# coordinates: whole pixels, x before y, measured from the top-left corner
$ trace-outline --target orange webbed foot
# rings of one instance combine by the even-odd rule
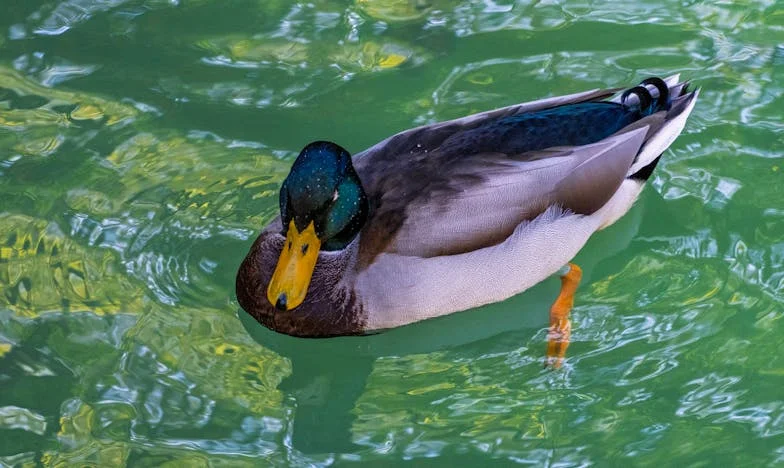
[[[567,270],[561,277],[562,284],[560,294],[550,309],[550,328],[548,334],[548,341],[545,367],[560,368],[563,362],[570,341],[571,327],[569,315],[574,303],[574,295],[582,277],[582,271],[577,265],[570,263],[566,266]]]

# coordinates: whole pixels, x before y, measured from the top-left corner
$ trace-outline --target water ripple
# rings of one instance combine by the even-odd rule
[[[8,430],[19,429],[31,432],[38,435],[44,435],[46,428],[46,421],[44,417],[25,408],[21,408],[13,406],[0,407],[0,428]]]
[[[34,24],[33,29],[33,33],[43,35],[52,36],[62,34],[88,20],[93,16],[98,13],[109,11],[116,7],[128,2],[128,0],[68,0],[58,3],[49,12],[45,8],[37,11],[30,16],[29,21]]]
[[[444,464],[622,465],[717,464],[764,466],[784,462],[784,356],[780,354],[784,293],[784,236],[780,203],[783,57],[779,4],[773,0],[754,0],[747,3],[596,1],[542,2],[413,0],[281,1],[60,0],[9,5],[0,21],[0,377],[0,426],[11,435],[0,441],[0,464],[197,465],[316,465],[435,460]],[[377,337],[314,344],[260,332],[259,345],[238,322],[231,296],[236,266],[257,230],[277,214],[277,191],[293,157],[307,139],[332,138],[358,150],[398,130],[555,93],[626,84],[650,75],[678,71],[704,90],[683,135],[665,156],[636,209],[642,221],[633,240],[587,273],[573,312],[573,340],[562,371],[542,370],[546,308],[535,325],[437,351],[410,354],[405,342],[420,329],[400,330],[397,353],[370,360],[361,354]],[[302,430],[308,443],[322,436],[345,437],[345,444],[303,453]],[[479,310],[474,326],[497,319],[494,310]]]

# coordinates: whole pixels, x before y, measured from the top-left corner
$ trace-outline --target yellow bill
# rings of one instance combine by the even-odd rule
[[[280,310],[292,310],[301,304],[305,299],[320,249],[321,243],[316,234],[313,221],[300,233],[293,220],[289,224],[285,242],[276,267],[268,287],[267,296],[270,303]]]

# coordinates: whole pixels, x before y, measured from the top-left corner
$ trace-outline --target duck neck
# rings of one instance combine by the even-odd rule
[[[276,230],[268,230],[259,237],[240,267],[237,279],[237,298],[243,308],[265,326],[278,332],[301,337],[319,337],[362,334],[366,324],[366,317],[362,305],[353,288],[354,268],[358,247],[358,236],[343,250],[320,253],[313,274],[305,301],[295,309],[288,311],[279,311],[269,303],[265,293],[285,240]]]

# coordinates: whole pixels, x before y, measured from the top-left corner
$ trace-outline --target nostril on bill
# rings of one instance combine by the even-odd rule
[[[278,298],[275,305],[276,309],[280,310],[281,311],[286,311],[287,309],[287,296],[285,293],[281,293]]]

